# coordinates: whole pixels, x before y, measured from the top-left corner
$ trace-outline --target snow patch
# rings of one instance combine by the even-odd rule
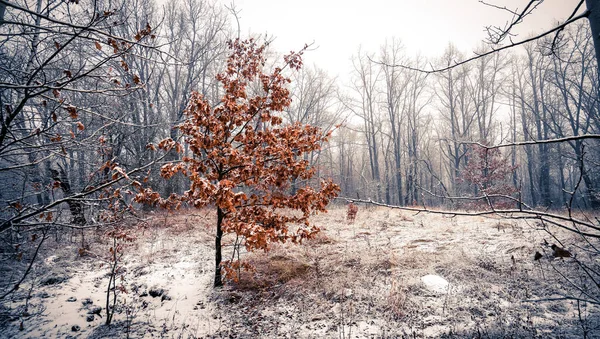
[[[433,292],[438,293],[447,293],[448,291],[449,283],[447,280],[440,276],[436,275],[428,275],[421,277],[421,280],[427,289]]]

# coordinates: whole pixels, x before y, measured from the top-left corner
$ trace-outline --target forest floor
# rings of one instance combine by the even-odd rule
[[[600,309],[592,303],[563,298],[568,295],[588,299],[568,283],[568,279],[597,299],[598,287],[583,286],[588,282],[572,258],[554,259],[544,241],[557,242],[536,223],[492,218],[415,214],[404,211],[361,207],[354,223],[347,223],[345,208],[335,206],[329,213],[315,216],[312,221],[323,230],[318,236],[302,245],[277,245],[268,253],[244,254],[245,259],[256,267],[254,272],[242,272],[241,282],[213,290],[214,215],[206,211],[188,211],[176,215],[150,214],[144,228],[134,228],[136,239],[125,246],[122,260],[123,278],[118,280],[127,290],[121,293],[112,326],[106,326],[106,291],[110,275],[106,261],[113,241],[91,229],[85,233],[86,255],[79,255],[81,235],[51,235],[34,266],[30,278],[0,306],[0,338],[392,338],[565,338],[600,337]],[[554,230],[564,245],[579,259],[598,269],[600,261],[597,251],[588,252],[580,239]],[[0,273],[0,284],[12,278],[5,266]],[[532,260],[537,250],[544,255],[539,261]],[[450,284],[434,284],[441,277]]]

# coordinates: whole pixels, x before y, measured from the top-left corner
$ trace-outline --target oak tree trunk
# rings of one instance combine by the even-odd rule
[[[223,233],[222,229],[222,225],[224,218],[224,214],[221,208],[217,207],[217,230],[215,240],[215,270],[214,287],[219,287],[223,285],[221,270],[222,254],[222,248],[221,244]]]

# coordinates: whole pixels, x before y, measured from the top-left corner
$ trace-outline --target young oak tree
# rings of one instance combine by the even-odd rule
[[[488,148],[477,145],[473,145],[468,153],[469,156],[466,167],[460,180],[471,185],[476,193],[479,197],[473,199],[472,203],[467,204],[466,208],[473,208],[479,210],[484,210],[488,208],[497,209],[506,209],[513,208],[518,201],[512,196],[519,191],[511,182],[511,176],[518,166],[512,166],[509,162],[502,154],[498,148]]]
[[[161,176],[169,180],[178,172],[190,179],[190,188],[181,195],[172,194],[166,199],[148,189],[144,189],[136,196],[136,201],[177,208],[184,202],[197,208],[215,206],[217,214],[215,249],[215,268],[214,287],[222,286],[222,268],[230,276],[240,266],[240,262],[222,261],[222,239],[224,234],[233,233],[243,239],[247,250],[269,250],[270,243],[291,241],[297,243],[314,235],[320,230],[309,222],[309,215],[314,212],[326,212],[326,204],[339,193],[339,187],[330,180],[321,181],[319,190],[308,185],[291,193],[290,186],[291,181],[301,182],[309,180],[315,173],[303,155],[320,149],[322,143],[327,142],[331,132],[324,132],[316,127],[299,123],[284,124],[280,113],[291,104],[291,95],[285,85],[291,81],[282,74],[285,68],[300,69],[302,51],[284,57],[285,66],[276,68],[269,74],[263,73],[265,45],[258,45],[253,39],[241,41],[237,39],[228,43],[233,53],[228,57],[226,70],[218,75],[217,80],[223,85],[224,93],[219,103],[213,106],[199,93],[194,92],[185,111],[187,120],[176,127],[185,138],[186,143],[193,156],[183,157],[181,162],[169,163],[161,167]],[[164,150],[176,149],[181,152],[184,147],[169,137],[159,143],[158,147]]]

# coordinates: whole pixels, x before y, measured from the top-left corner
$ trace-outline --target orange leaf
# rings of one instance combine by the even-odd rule
[[[77,110],[75,106],[68,106],[66,109],[67,111],[70,115],[72,119],[76,119],[78,117]]]

